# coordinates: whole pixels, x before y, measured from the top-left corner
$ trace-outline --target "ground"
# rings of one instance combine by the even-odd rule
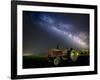
[[[60,65],[56,66],[52,65],[54,64],[49,62],[47,57],[45,56],[24,56],[23,59],[23,68],[40,68],[53,67],[63,67],[67,66],[65,67],[71,66],[69,67],[74,66],[84,66],[89,65],[89,56],[79,57],[77,61],[75,62],[70,61],[72,60],[62,61]]]

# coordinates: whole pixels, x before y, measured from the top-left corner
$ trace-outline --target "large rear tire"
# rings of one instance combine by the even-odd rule
[[[72,50],[70,54],[70,58],[73,62],[77,61],[79,54],[76,50]]]

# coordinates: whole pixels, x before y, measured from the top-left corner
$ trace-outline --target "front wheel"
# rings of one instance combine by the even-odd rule
[[[53,63],[56,67],[57,66],[60,64],[60,59],[61,61],[60,57],[56,57],[57,58],[54,58]]]

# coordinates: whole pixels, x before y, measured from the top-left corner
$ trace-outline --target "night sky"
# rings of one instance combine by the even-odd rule
[[[49,50],[53,48],[56,48],[58,44],[59,44],[61,48],[74,48],[76,49],[89,48],[89,14],[83,14],[67,13],[61,13],[45,12],[41,12],[27,11],[23,11],[23,53],[26,54],[30,54],[30,53],[35,55],[39,55],[46,54],[48,51]]]

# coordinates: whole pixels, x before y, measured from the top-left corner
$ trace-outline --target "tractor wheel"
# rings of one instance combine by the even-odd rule
[[[73,62],[77,61],[79,54],[77,51],[73,50],[72,50],[70,54],[70,58]]]
[[[56,57],[55,59],[54,57],[53,63],[56,67],[57,66],[59,65],[61,60],[60,57]]]

